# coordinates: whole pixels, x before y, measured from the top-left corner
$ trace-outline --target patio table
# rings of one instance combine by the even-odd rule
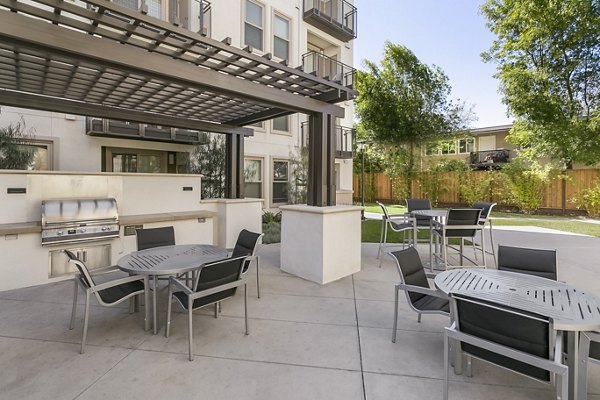
[[[133,252],[119,259],[117,263],[120,270],[133,274],[153,276],[153,331],[156,335],[158,330],[157,321],[157,276],[173,276],[191,271],[199,268],[204,264],[226,258],[228,254],[227,250],[213,245],[199,244],[193,244],[191,245],[184,245],[162,246]]]
[[[574,287],[565,283],[530,275],[512,272],[486,269],[455,269],[439,273],[435,279],[435,286],[444,293],[458,293],[484,300],[492,301],[500,304],[552,318],[554,329],[565,331],[568,336],[567,356],[569,371],[569,400],[577,400],[577,380],[579,364],[579,331],[600,330],[600,297],[581,291]]]

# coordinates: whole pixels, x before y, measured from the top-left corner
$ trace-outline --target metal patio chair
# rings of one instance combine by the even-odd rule
[[[406,249],[394,252],[387,253],[394,258],[400,277],[400,283],[395,285],[395,299],[394,318],[392,338],[392,342],[395,344],[398,314],[399,290],[405,291],[409,307],[418,313],[418,322],[421,322],[421,314],[439,314],[450,316],[448,297],[444,294],[435,289],[431,288],[427,279],[435,277],[433,274],[426,274],[418,253],[415,247],[408,247]]]
[[[182,282],[174,277],[169,278],[169,288],[165,337],[169,338],[172,304],[172,297],[175,297],[183,309],[187,310],[188,318],[189,360],[193,361],[193,327],[192,312],[198,309],[210,305],[215,305],[215,318],[217,314],[217,303],[234,296],[239,286],[244,286],[245,335],[249,335],[247,305],[247,280],[244,272],[247,256],[230,258],[206,264],[201,268],[194,280],[192,289]]]
[[[144,294],[145,300],[145,330],[150,330],[149,297],[149,285],[147,276],[136,275],[97,284],[84,263],[78,259],[76,255],[67,250],[63,250],[69,259],[69,262],[75,265],[79,272],[74,278],[74,291],[72,312],[69,329],[73,330],[77,306],[77,298],[79,286],[85,292],[86,298],[84,316],[83,334],[80,351],[82,355],[85,351],[89,316],[90,312],[90,298],[93,293],[101,306],[111,307],[119,304],[126,300],[138,295]],[[113,266],[105,268],[95,269],[95,273],[115,270]]]
[[[557,398],[564,400],[568,397],[568,378],[568,367],[562,364],[562,332],[553,330],[552,320],[545,317],[466,296],[450,294],[450,305],[453,324],[445,329],[444,348],[444,378],[443,399],[448,400],[449,350],[451,339],[455,360],[455,367],[460,371],[463,353],[550,385],[556,380]],[[467,376],[471,376],[471,363],[467,363]]]
[[[490,216],[492,209],[498,204],[494,202],[488,202],[478,201],[473,204],[473,208],[478,208],[482,210],[479,221],[479,224],[485,226],[486,222],[489,226],[490,238],[490,251],[485,253],[490,254],[493,256],[494,262],[497,268],[497,262],[494,244],[493,237],[493,225],[492,220]],[[483,242],[483,236],[484,232],[482,229],[481,233]],[[475,242],[472,243],[475,245]]]
[[[173,226],[169,226],[165,227],[153,228],[136,229],[137,251],[163,246],[175,245],[175,235]]]
[[[406,199],[407,210],[409,214],[413,211],[422,210],[431,210],[432,208],[431,203],[429,199]],[[430,218],[425,216],[415,216],[417,230],[427,230],[429,233],[430,225]]]
[[[253,260],[256,260],[256,271],[257,293],[257,297],[260,298],[259,273],[259,257],[256,253],[258,248],[259,240],[263,237],[264,233],[256,233],[243,229],[238,236],[236,243],[231,255],[232,258],[243,256],[248,256],[244,266],[244,273],[246,272]]]
[[[587,400],[587,366],[589,361],[600,365],[600,332],[582,332],[580,336],[579,359],[581,363],[581,369],[578,375],[578,391],[577,389],[578,397],[576,400]]]
[[[441,223],[437,221],[433,221],[433,227],[432,234],[430,238],[430,247],[431,249],[434,237],[437,236],[441,238],[441,247],[442,255],[436,254],[434,255],[436,259],[441,259],[446,269],[460,267],[465,267],[463,260],[466,259],[475,265],[486,268],[485,251],[485,241],[482,233],[481,249],[483,265],[477,265],[477,260],[473,260],[464,255],[464,240],[469,239],[473,242],[474,238],[478,231],[483,233],[483,225],[479,224],[481,209],[470,208],[472,209],[449,209],[445,222]],[[449,265],[448,260],[448,247],[458,251],[460,258],[460,266]],[[448,239],[460,239],[459,247],[455,248],[448,243]],[[475,257],[476,259],[477,249],[475,249]]]
[[[557,265],[556,250],[537,249],[516,247],[500,245],[498,247],[498,270],[501,270],[539,276],[548,279],[557,280]]]
[[[400,214],[390,215],[385,205],[377,201],[375,202],[381,207],[383,214],[381,225],[380,241],[377,255],[377,259],[379,259],[379,266],[381,269],[382,253],[387,244],[387,240],[388,228],[397,233],[403,232],[403,249],[406,245],[406,233],[412,231],[412,235],[409,239],[409,245],[415,246],[417,238],[417,234],[416,219],[408,214]]]

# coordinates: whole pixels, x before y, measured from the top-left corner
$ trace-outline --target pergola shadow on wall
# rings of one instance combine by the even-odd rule
[[[252,48],[239,49],[232,46],[229,38],[218,41],[104,0],[85,0],[74,3],[61,0],[0,0],[0,104],[11,106],[169,126],[227,134],[227,198],[244,198],[244,178],[243,169],[244,137],[254,134],[246,125],[294,113],[309,115],[309,165],[308,204],[315,206],[335,205],[334,159],[335,155],[335,117],[344,117],[344,109],[333,104],[354,98],[357,92],[338,81],[320,78],[271,59],[270,53],[260,56],[252,53]]]

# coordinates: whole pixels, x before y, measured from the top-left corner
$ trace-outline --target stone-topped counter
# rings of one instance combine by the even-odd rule
[[[216,216],[215,212],[200,210],[196,210],[194,211],[189,211],[166,213],[130,215],[120,216],[119,221],[120,225],[136,225],[148,223],[187,220],[201,218],[212,218]],[[0,235],[24,234],[31,233],[41,233],[41,221],[33,221],[31,222],[0,224]]]

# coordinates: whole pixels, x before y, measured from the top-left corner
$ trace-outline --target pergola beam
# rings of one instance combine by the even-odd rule
[[[226,134],[232,134],[248,136],[253,136],[253,129],[249,128],[193,120],[163,115],[159,115],[130,110],[125,110],[108,106],[92,105],[82,102],[67,100],[59,98],[42,96],[0,89],[0,103],[9,106],[55,112],[59,112],[85,116],[89,116],[149,124],[162,125],[179,128]]]

